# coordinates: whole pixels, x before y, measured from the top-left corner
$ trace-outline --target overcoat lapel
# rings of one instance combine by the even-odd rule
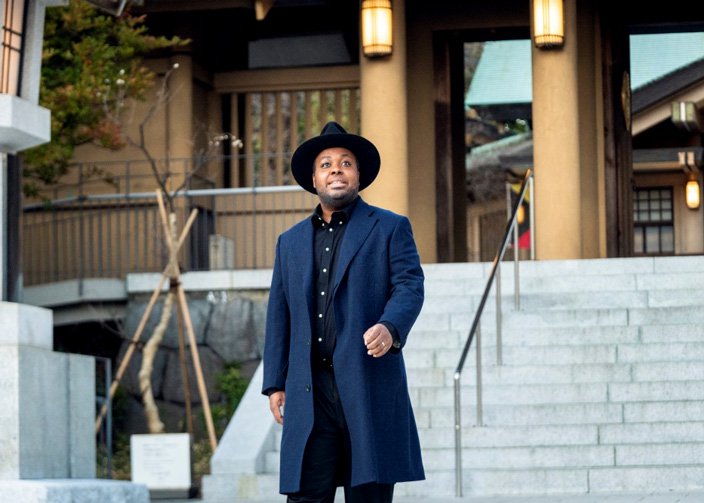
[[[368,236],[377,221],[375,217],[373,208],[360,199],[352,214],[343,238],[339,259],[336,269],[335,282],[333,292],[333,296],[336,291],[350,263]]]

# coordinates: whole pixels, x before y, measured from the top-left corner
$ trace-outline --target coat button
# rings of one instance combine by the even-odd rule
[[[305,390],[306,388],[306,392],[310,392],[311,391],[311,387],[310,385],[306,385]]]

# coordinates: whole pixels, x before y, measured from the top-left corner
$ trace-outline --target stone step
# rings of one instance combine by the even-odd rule
[[[464,496],[484,496],[517,494],[524,495],[542,495],[548,491],[563,495],[576,494],[585,494],[588,490],[588,473],[587,469],[517,470],[478,470],[464,470],[462,478]],[[455,470],[430,471],[426,470],[426,481],[397,485],[394,491],[394,496],[429,497],[452,497],[455,493]]]
[[[564,425],[532,426],[534,425],[466,427],[462,429],[462,444],[465,448],[474,447],[520,447],[558,445],[562,446],[577,445],[617,445],[621,446],[635,444],[673,444],[691,442],[700,443],[704,442],[704,421],[683,422],[636,423],[606,424]],[[452,427],[418,428],[422,448],[454,448],[456,430]]]
[[[520,294],[520,312],[528,312],[538,310],[600,309],[627,308],[644,308],[649,306],[650,293],[646,291],[568,291],[553,293],[531,293],[527,291]],[[502,297],[502,312],[514,312],[514,302],[512,297]],[[496,308],[493,300],[490,310],[488,303],[486,310],[493,313]]]
[[[653,466],[694,465],[702,461],[704,453],[704,443],[679,443],[677,444],[653,444],[618,446],[602,445],[586,445],[513,447],[463,448],[462,457],[462,465],[465,470],[508,469],[529,469],[603,467],[609,466]],[[437,449],[425,448],[423,452],[423,462],[434,470],[452,469],[455,465],[455,448],[443,448]]]
[[[535,469],[558,468],[579,468],[597,466],[613,466],[615,458],[614,446],[551,446],[475,448],[464,448],[462,454],[462,465],[465,470],[485,469]],[[423,454],[424,464],[435,470],[449,470],[455,468],[455,454],[454,449],[424,449]]]
[[[587,326],[577,327],[566,326],[556,327],[502,327],[502,340],[504,345],[523,346],[534,346],[620,344],[664,344],[698,342],[704,341],[704,324],[694,323],[683,323],[674,325],[632,326],[623,325],[591,327]],[[413,350],[433,349],[438,347],[459,349],[463,347],[468,336],[470,324],[465,329],[443,330],[414,328],[410,335],[404,348],[406,352]],[[496,345],[496,332],[494,326],[489,327],[484,324],[481,331],[483,347],[491,347]]]
[[[593,425],[586,425],[516,426],[468,427],[462,428],[462,445],[466,448],[475,447],[522,447],[551,445],[558,443],[563,446],[574,445],[597,445],[599,438],[599,426]],[[436,427],[434,428],[419,428],[419,433],[422,449],[454,448],[455,438],[455,429],[451,427]]]
[[[482,388],[484,404],[526,404],[530,405],[539,404],[581,403],[607,402],[608,398],[608,385],[604,383],[584,383],[580,384],[530,385],[487,385]],[[416,390],[412,388],[411,393],[414,397],[414,407],[423,408],[447,407],[454,405],[454,394],[451,389],[443,389],[424,387]],[[475,400],[476,386],[465,386],[462,390],[464,400]]]
[[[642,382],[656,382],[677,381],[702,380],[704,377],[704,362],[653,362],[649,363],[636,363],[631,365],[632,369],[632,377],[633,381]]]
[[[464,494],[468,496],[475,495],[540,495],[549,492],[556,494],[566,494],[593,493],[597,494],[645,492],[647,494],[668,493],[680,491],[698,491],[704,489],[704,467],[699,466],[616,467],[595,467],[579,469],[509,470],[485,470],[477,469],[464,471],[463,480]],[[454,481],[454,477],[450,471],[436,477]]]
[[[641,343],[641,336],[640,327],[622,326],[604,326],[600,327],[570,327],[544,328],[502,329],[502,340],[504,346],[568,346],[633,343]],[[445,332],[412,330],[403,351],[422,350],[440,348],[454,349],[458,350],[463,347],[469,332],[469,328],[465,331],[454,330]],[[670,331],[671,337],[667,342],[684,342],[704,340],[704,330],[700,338],[690,335],[688,331]],[[486,348],[496,346],[495,330],[484,329],[482,333],[482,346]],[[699,325],[689,326],[695,334],[698,329]],[[683,333],[682,340],[678,339],[679,333]],[[665,342],[661,340],[652,340],[656,343]]]
[[[569,346],[615,344],[633,344],[646,347],[651,344],[661,344],[665,345],[691,343],[701,343],[704,339],[704,324],[680,324],[676,325],[646,326],[627,326],[623,325],[591,327],[533,327],[511,328],[502,327],[502,346]],[[413,330],[410,335],[404,348],[405,353],[412,351],[442,348],[460,351],[464,347],[469,331],[469,327],[467,330]],[[496,346],[496,330],[492,327],[481,329],[482,347],[487,348]]]
[[[704,386],[701,381],[689,381],[671,382],[608,383],[536,384],[501,384],[483,383],[482,394],[484,404],[512,404],[516,405],[527,404],[594,403],[598,402],[623,403],[683,401],[693,401],[704,400]],[[444,387],[413,387],[409,390],[416,408],[428,408],[450,406],[454,404],[454,391]],[[471,402],[475,400],[477,386],[465,385],[462,389],[462,399]]]
[[[620,404],[600,403],[584,403],[580,404],[554,404],[516,405],[484,404],[483,413],[484,424],[488,426],[529,425],[578,425],[620,423],[624,422],[624,405]],[[422,424],[423,427],[454,427],[454,406],[449,407],[436,407],[427,410],[419,409],[417,414],[420,418],[422,412],[427,412],[429,417],[429,424]],[[476,424],[476,408],[474,403],[467,403],[462,405],[462,427],[468,427]],[[674,409],[682,403],[674,401],[672,420],[680,420],[674,414]],[[670,419],[659,419],[660,423]]]
[[[699,380],[694,381],[679,381],[619,383],[608,383],[608,393],[609,401],[616,402],[644,402],[677,401],[704,400],[704,384]]]
[[[502,345],[503,365],[519,366],[523,365],[610,364],[617,363],[617,347],[613,345],[591,345],[537,346],[527,347]],[[429,351],[412,353],[404,356],[407,367],[452,367],[457,365],[460,354],[459,350],[445,349],[440,349]],[[496,362],[496,347],[482,347],[482,357],[487,362]]]
[[[629,325],[649,326],[670,325],[701,323],[704,321],[704,309],[698,309],[684,306],[686,307],[662,307],[642,309],[639,308],[629,309]]]
[[[704,466],[700,461],[697,465],[682,466],[620,467],[589,469],[589,483],[590,491],[596,493],[635,492],[645,491],[649,493],[668,492],[675,492],[680,490],[695,491],[704,490]]]
[[[692,380],[699,370],[704,368],[704,363],[693,362],[674,364],[657,363],[635,364],[618,364],[522,365],[518,366],[506,365],[498,366],[484,358],[482,377],[484,384],[565,384],[610,382],[655,381],[657,372],[664,372],[669,375],[676,375],[683,380]],[[433,386],[446,386],[451,390],[454,384],[453,380],[456,364],[443,368],[408,368],[408,381],[410,386],[420,387]],[[460,381],[464,385],[470,385],[477,381],[473,355],[470,355],[463,370]],[[638,368],[641,379],[634,379],[633,368]]]
[[[602,276],[617,277],[627,275],[650,276],[679,275],[689,276],[693,273],[701,273],[704,269],[704,256],[683,256],[679,257],[645,257],[598,259],[522,261],[519,264],[519,277],[547,281],[558,278]],[[487,277],[492,265],[488,262],[481,263],[423,264],[426,282],[431,282],[444,280],[476,282]],[[514,265],[512,261],[503,261],[501,267],[501,275],[503,279],[513,281]]]
[[[638,307],[567,309],[553,309],[509,311],[504,310],[502,320],[502,330],[520,330],[524,328],[586,327],[609,326],[657,326],[698,324],[704,322],[704,309],[699,306],[681,306],[679,307]],[[418,330],[449,331],[456,330],[461,332],[468,331],[473,321],[474,313],[469,311],[459,313],[421,312],[414,327]],[[483,330],[495,328],[497,318],[490,313],[482,317],[481,326]]]
[[[528,311],[504,311],[502,321],[502,329],[511,330],[520,330],[524,328],[586,327],[605,326],[619,326],[636,325],[629,322],[629,314],[632,309],[622,308],[611,309],[605,308],[603,309],[575,309]],[[431,323],[438,330],[446,324],[448,329],[468,330],[474,318],[474,313],[429,314],[427,321],[422,312],[418,319],[421,323],[420,328],[425,328],[426,323]],[[483,316],[481,323],[482,330],[496,327],[496,316]],[[685,323],[681,319],[679,323]]]
[[[503,365],[512,366],[533,365],[582,364],[650,363],[660,362],[673,363],[704,361],[704,342],[692,343],[650,344],[598,344],[539,346],[518,346],[502,344]],[[404,360],[407,368],[443,368],[456,367],[461,353],[459,348],[439,348],[434,349],[410,350],[404,352]],[[482,340],[482,359],[488,363],[497,362],[497,346],[485,347]],[[476,340],[468,355],[472,362],[476,357]]]
[[[623,466],[680,465],[694,465],[700,463],[704,460],[704,443],[686,442],[673,444],[620,445],[615,446],[615,455],[616,465]]]
[[[699,400],[692,401],[597,403],[541,404],[508,404],[504,405],[487,403],[483,404],[483,420],[485,425],[492,426],[521,425],[585,425],[590,424],[668,422],[700,421],[704,415],[704,401]],[[454,427],[454,405],[445,407],[438,406],[431,408],[416,407],[417,422],[423,427]],[[468,427],[476,424],[476,409],[475,400],[461,402],[462,419],[461,426]]]
[[[704,375],[704,362],[653,362],[639,363],[544,365],[528,365],[514,366],[506,364],[498,366],[484,358],[482,377],[483,384],[502,384],[506,385],[523,384],[567,384],[607,382],[614,383],[641,382],[677,382],[701,380]],[[455,365],[442,368],[408,368],[408,386],[419,388],[445,386],[452,390],[454,382]],[[460,379],[462,386],[471,385],[476,382],[476,370],[473,356],[467,360]]]
[[[640,339],[641,343],[659,343],[682,342],[699,342],[704,340],[704,324],[695,323],[693,324],[663,325],[643,326],[639,327]]]
[[[628,444],[694,442],[704,442],[704,421],[689,421],[687,422],[662,422],[618,424],[598,425],[598,431],[600,442],[604,444],[619,444],[624,445]]]

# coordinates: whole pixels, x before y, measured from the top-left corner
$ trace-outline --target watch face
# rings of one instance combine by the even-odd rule
[[[393,347],[398,349],[399,348],[401,347],[400,341],[394,341],[393,343]]]

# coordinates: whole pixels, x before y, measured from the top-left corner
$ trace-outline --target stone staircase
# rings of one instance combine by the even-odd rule
[[[502,266],[502,365],[497,365],[495,298],[488,301],[482,321],[483,399],[483,426],[477,426],[475,349],[470,352],[462,378],[463,495],[523,495],[692,491],[704,491],[704,256],[596,260],[521,262],[521,310],[513,309],[513,264]],[[490,264],[426,264],[426,302],[404,351],[427,476],[425,481],[398,485],[395,494],[402,496],[451,496],[455,494],[453,374],[485,283]],[[242,497],[271,497],[277,495],[279,428],[269,428],[265,447],[258,451],[257,473],[232,475]],[[206,501],[218,501],[219,494],[233,493],[217,483],[224,466],[214,457],[212,474],[203,487]],[[261,399],[257,406],[267,408]]]

